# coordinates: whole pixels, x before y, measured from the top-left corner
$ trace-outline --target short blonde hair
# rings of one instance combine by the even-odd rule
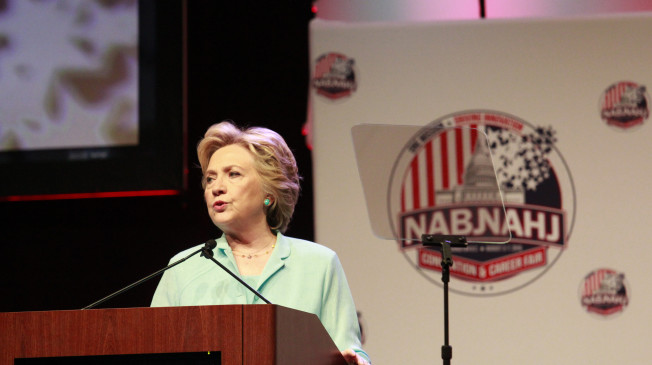
[[[252,153],[255,163],[255,167],[262,181],[263,191],[273,197],[272,204],[266,209],[267,221],[271,229],[285,232],[290,222],[300,191],[300,178],[295,158],[293,154],[282,137],[277,133],[267,128],[259,127],[239,128],[229,121],[223,121],[208,128],[203,139],[198,143],[197,152],[202,171],[202,175],[205,175],[209,161],[214,152],[225,146],[236,144],[244,147]],[[202,188],[206,187],[205,176],[202,179]]]

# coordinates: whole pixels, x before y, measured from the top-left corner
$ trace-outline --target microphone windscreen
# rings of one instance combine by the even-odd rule
[[[211,250],[215,248],[217,244],[215,240],[213,239],[210,240],[205,243],[205,244],[207,248],[211,249]]]
[[[213,239],[210,240],[205,242],[205,244],[201,251],[202,252],[200,256],[208,258],[212,258],[213,256],[213,250],[216,246],[216,241]]]

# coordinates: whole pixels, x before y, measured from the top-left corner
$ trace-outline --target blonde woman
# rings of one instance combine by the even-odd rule
[[[360,346],[360,331],[355,307],[343,269],[335,252],[319,244],[283,235],[290,221],[299,195],[300,179],[294,156],[281,136],[272,130],[258,127],[242,129],[226,121],[211,126],[198,145],[197,152],[203,175],[202,183],[207,210],[212,221],[223,233],[213,251],[215,259],[235,273],[272,303],[316,314],[349,364],[369,364],[369,357]],[[153,297],[152,306],[172,306],[261,303],[260,299],[210,261],[194,255],[189,261],[165,272]],[[194,247],[178,254],[170,261],[177,261],[198,247]]]

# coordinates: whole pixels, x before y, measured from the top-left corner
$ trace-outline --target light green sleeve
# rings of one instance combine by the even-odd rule
[[[340,351],[348,349],[352,349],[359,355],[369,361],[369,355],[362,349],[360,341],[360,331],[356,308],[346,278],[343,268],[337,256],[333,255],[331,262],[324,278],[324,292],[323,305],[320,317],[322,323],[329,333]]]

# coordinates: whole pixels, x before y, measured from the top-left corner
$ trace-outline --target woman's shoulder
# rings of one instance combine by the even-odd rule
[[[330,259],[336,256],[335,251],[325,246],[318,243],[303,239],[285,236],[282,237],[290,248],[292,254],[321,257]]]

